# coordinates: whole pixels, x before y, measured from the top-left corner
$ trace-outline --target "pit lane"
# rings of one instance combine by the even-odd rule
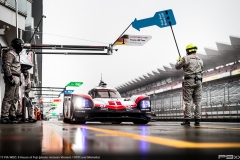
[[[67,124],[60,121],[43,121],[43,138],[42,155],[55,155],[96,156],[101,157],[101,159],[109,158],[120,159],[128,158],[133,159],[157,159],[161,158],[174,159],[182,158],[187,159],[202,159],[206,158],[217,159],[219,155],[231,155],[237,157],[240,153],[240,123],[224,123],[202,122],[200,127],[194,127],[192,123],[190,127],[181,126],[179,122],[151,122],[146,125],[135,125],[130,122],[126,122],[121,124],[116,124],[91,122],[84,125],[76,124]]]

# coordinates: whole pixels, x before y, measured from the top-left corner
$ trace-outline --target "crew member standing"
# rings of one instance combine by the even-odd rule
[[[193,101],[193,105],[195,105],[194,114],[195,124],[194,122],[195,127],[200,125],[201,113],[201,109],[202,89],[202,78],[203,66],[203,62],[197,55],[196,57],[197,48],[194,44],[190,44],[186,46],[186,51],[187,55],[182,58],[180,56],[175,66],[175,68],[179,70],[179,69],[183,68],[184,74],[184,79],[182,87],[183,91],[183,101],[185,106],[184,117],[184,122],[180,124],[182,125],[190,125],[191,113],[191,101]]]
[[[2,103],[1,118],[1,122],[4,123],[19,123],[18,119],[16,117],[16,112],[17,104],[19,97],[19,93],[20,77],[21,71],[20,58],[19,54],[22,50],[24,45],[24,41],[20,38],[16,38],[12,40],[11,45],[7,52],[3,52],[2,57],[2,67],[4,72],[4,76],[5,90],[4,97]]]
[[[23,115],[22,110],[23,112],[23,108],[21,107],[27,107],[28,115],[28,122],[32,123],[37,121],[33,119],[33,109],[32,102],[29,96],[29,94],[31,90],[31,82],[29,77],[29,73],[27,69],[22,69],[23,76],[22,85],[23,89],[23,93],[20,94],[24,94],[24,97],[22,98],[25,98],[26,104],[25,102],[26,106],[20,105],[19,106],[18,111],[17,109],[19,119],[20,119],[21,122],[23,117]]]
[[[29,73],[28,70],[23,70],[24,79],[25,83],[25,89],[24,94],[25,92],[25,98],[27,99],[26,101],[26,105],[28,109],[28,122],[35,122],[33,118],[33,109],[31,100],[29,96],[29,92],[31,91],[31,82],[29,77]]]

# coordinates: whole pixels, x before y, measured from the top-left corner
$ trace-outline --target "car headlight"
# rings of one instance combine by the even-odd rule
[[[81,98],[77,98],[74,103],[74,106],[77,108],[82,108],[83,106],[83,99]]]
[[[74,97],[73,104],[75,108],[87,108],[92,107],[92,102],[88,99],[81,97]]]
[[[150,108],[150,104],[149,100],[141,100],[139,104],[139,105],[141,109],[146,108]]]

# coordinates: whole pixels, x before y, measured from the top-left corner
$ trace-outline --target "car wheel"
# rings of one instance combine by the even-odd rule
[[[112,122],[112,124],[121,124],[123,122],[119,121],[114,121],[116,122]]]
[[[65,118],[63,120],[64,123],[69,123],[69,120]]]
[[[70,123],[72,124],[76,121],[73,120],[74,118],[73,113],[70,119]]]
[[[134,124],[146,124],[150,121],[140,120],[138,121],[133,121]]]

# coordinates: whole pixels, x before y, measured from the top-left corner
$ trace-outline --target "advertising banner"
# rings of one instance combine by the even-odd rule
[[[147,35],[124,35],[116,41],[114,45],[121,45],[136,46],[142,46],[149,41],[152,37],[153,36]]]

